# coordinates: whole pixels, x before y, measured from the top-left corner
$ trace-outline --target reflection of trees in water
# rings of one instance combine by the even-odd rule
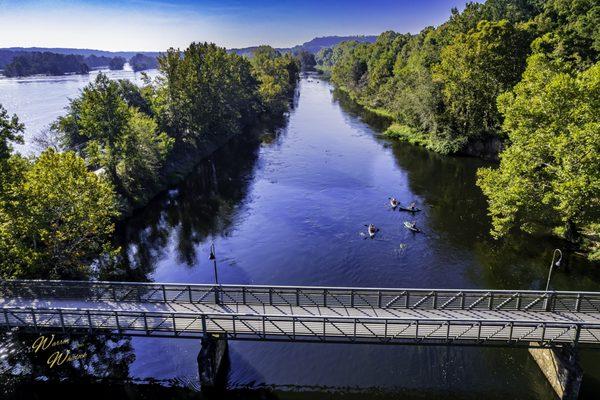
[[[381,138],[376,138],[385,147],[391,148],[397,166],[407,173],[407,182],[409,190],[421,199],[427,215],[427,230],[438,236],[432,245],[444,246],[444,252],[464,250],[473,254],[476,260],[467,271],[472,281],[489,287],[502,288],[543,288],[552,250],[557,247],[565,248],[565,243],[549,237],[536,237],[520,232],[515,232],[500,240],[494,240],[489,234],[491,222],[487,214],[487,202],[481,191],[476,185],[476,169],[491,163],[476,158],[445,156],[403,142]],[[600,278],[591,275],[600,275],[586,260],[573,254],[565,254],[565,264],[570,264],[570,269],[564,267],[553,279],[554,287],[572,290],[599,288],[596,283]],[[334,92],[334,96],[346,113],[367,123],[380,132],[385,129],[387,121],[367,111],[348,98],[346,94]],[[414,199],[401,199],[408,202]]]
[[[55,341],[68,339],[68,344],[59,344],[37,352],[33,351],[32,346],[39,335],[17,331],[0,332],[0,393],[6,395],[16,390],[17,386],[36,381],[51,383],[74,382],[85,383],[108,379],[123,381],[129,379],[129,367],[135,358],[130,339],[114,334],[98,334],[86,336],[70,336],[59,333],[55,334]],[[52,367],[47,362],[49,357],[56,351],[66,351],[68,348],[72,354],[80,354],[87,353],[87,357]],[[46,333],[46,337],[52,336]]]
[[[255,138],[239,138],[232,141],[207,159],[201,162],[182,184],[162,194],[119,227],[118,238],[123,254],[126,276],[121,278],[136,280],[146,280],[147,274],[153,270],[156,263],[163,255],[167,247],[173,242],[180,262],[193,266],[195,261],[197,245],[210,236],[227,234],[227,230],[236,218],[236,210],[246,196],[249,182],[252,177],[258,153],[259,140]]]
[[[389,126],[391,121],[387,118],[375,114],[366,110],[361,106],[350,98],[348,94],[338,89],[334,89],[332,95],[333,93],[332,99],[340,105],[346,114],[350,115],[351,117],[358,118],[366,123],[373,129],[379,133],[381,133]]]

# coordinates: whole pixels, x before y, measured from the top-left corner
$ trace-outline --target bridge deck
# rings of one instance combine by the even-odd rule
[[[312,288],[140,284],[28,282],[13,281],[0,285],[0,326],[19,326],[39,331],[51,328],[67,330],[112,330],[131,335],[198,337],[208,333],[221,334],[233,339],[386,343],[446,343],[488,345],[532,345],[573,344],[600,345],[600,296],[594,293],[475,291],[339,288]]]

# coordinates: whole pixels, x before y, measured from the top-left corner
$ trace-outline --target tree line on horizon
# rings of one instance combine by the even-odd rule
[[[119,263],[119,253],[111,241],[115,221],[125,216],[132,208],[143,206],[162,189],[182,178],[208,148],[223,144],[230,137],[246,132],[245,128],[263,121],[281,118],[289,107],[291,95],[295,89],[300,67],[299,60],[288,54],[283,55],[268,46],[257,48],[252,59],[232,54],[214,44],[192,43],[186,50],[169,49],[158,58],[159,76],[153,80],[145,77],[143,85],[138,86],[127,80],[112,80],[101,73],[70,102],[66,111],[52,126],[53,143],[35,159],[13,153],[11,143],[22,143],[24,126],[0,106],[0,278],[83,279],[115,268]]]
[[[86,56],[74,54],[62,54],[45,51],[45,52],[32,51],[34,52],[21,52],[13,57],[4,65],[3,74],[8,77],[24,77],[34,75],[53,75],[76,74],[87,74],[91,69],[107,67],[111,70],[122,70],[127,61],[135,72],[158,68],[158,63],[157,58],[140,53],[133,56],[128,60],[120,56],[111,57],[103,56],[97,56],[93,54]]]
[[[513,229],[560,236],[582,248],[592,260],[600,259],[600,3],[593,0],[488,0],[484,3],[468,3],[462,13],[453,8],[450,18],[438,27],[427,27],[417,34],[402,34],[391,31],[382,33],[373,44],[349,41],[319,52],[316,57],[318,68],[330,73],[332,82],[358,103],[375,112],[391,119],[388,135],[446,154],[500,152],[500,167],[480,169],[478,183],[488,199],[494,237],[502,237]]]

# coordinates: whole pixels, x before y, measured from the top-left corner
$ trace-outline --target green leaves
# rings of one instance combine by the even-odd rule
[[[481,21],[476,29],[456,37],[451,45],[444,47],[441,52],[440,63],[433,68],[433,78],[442,84],[443,99],[447,112],[451,132],[470,140],[488,135],[498,135],[501,122],[501,117],[496,106],[496,97],[517,83],[525,66],[525,61],[531,39],[527,33],[505,20],[497,22]]]
[[[12,163],[15,179],[11,181],[4,193],[0,216],[0,273],[3,277],[68,278],[79,278],[87,276],[91,271],[91,263],[109,250],[109,240],[114,228],[112,221],[117,215],[116,200],[111,186],[106,180],[87,170],[84,161],[72,152],[58,153],[52,150],[46,150],[32,164],[16,155]]]
[[[7,159],[10,155],[12,151],[11,142],[18,143],[23,143],[23,139],[22,134],[24,130],[24,125],[20,123],[16,115],[9,117],[7,110],[0,103],[0,163]]]
[[[289,54],[282,55],[276,50],[269,46],[260,46],[254,51],[251,59],[252,69],[252,74],[259,83],[258,90],[259,97],[265,111],[272,115],[280,115],[288,109],[290,96],[295,87],[295,83],[300,67],[300,61]]]
[[[543,54],[536,54],[530,58],[522,81],[514,88],[513,92],[500,97],[499,104],[505,118],[503,126],[509,136],[511,144],[502,154],[500,167],[496,170],[486,169],[480,171],[478,183],[488,198],[494,226],[493,235],[502,236],[513,227],[528,230],[537,225],[549,226],[556,233],[573,240],[579,239],[577,231],[586,230],[600,219],[600,63],[580,73],[569,73],[569,64],[555,62]]]
[[[77,149],[85,158],[90,169],[102,169],[113,184],[117,192],[128,205],[136,205],[144,203],[158,184],[160,169],[175,141],[159,130],[157,122],[147,114],[152,114],[152,108],[146,96],[154,94],[147,88],[140,89],[130,83],[109,80],[105,74],[99,74],[94,83],[84,87],[80,97],[71,101],[68,115],[62,118],[53,126],[63,134],[63,142],[71,149]]]

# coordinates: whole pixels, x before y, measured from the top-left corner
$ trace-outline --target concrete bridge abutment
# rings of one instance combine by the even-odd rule
[[[560,400],[574,400],[578,399],[583,376],[583,371],[579,362],[579,355],[577,349],[569,345],[544,348],[530,348],[529,352],[538,365],[557,395]]]
[[[201,348],[197,357],[200,388],[203,394],[210,395],[214,395],[223,391],[226,387],[229,364],[228,349],[228,342],[224,336],[207,334],[201,340]]]

